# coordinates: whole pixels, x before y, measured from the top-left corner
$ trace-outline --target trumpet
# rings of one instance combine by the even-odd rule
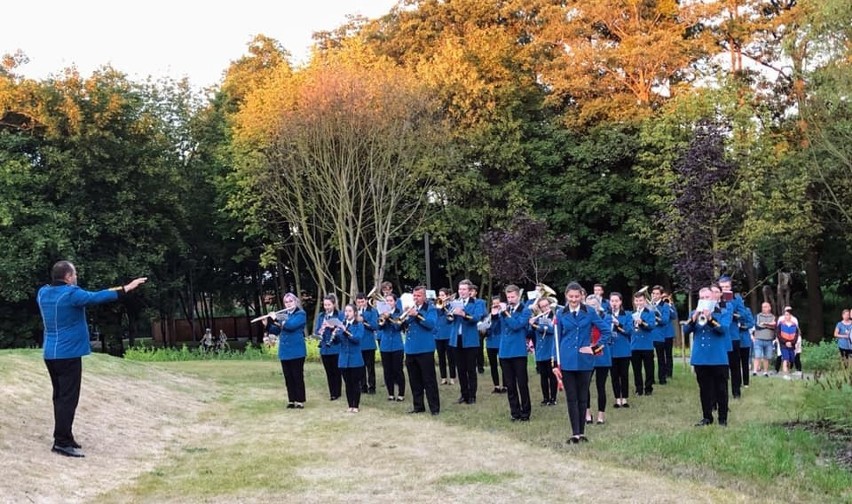
[[[368,303],[371,307],[375,308],[378,303],[385,300],[377,291],[377,287],[373,287],[366,296],[368,301]]]
[[[702,327],[708,324],[708,320],[706,316],[706,315],[702,313],[698,317],[696,323],[698,326]]]

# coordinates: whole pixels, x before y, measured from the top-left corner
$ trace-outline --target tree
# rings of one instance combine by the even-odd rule
[[[493,229],[482,234],[482,247],[489,261],[490,271],[495,281],[504,284],[525,281],[529,284],[536,285],[544,281],[555,268],[555,263],[566,259],[563,250],[565,239],[555,237],[549,230],[546,222],[518,212],[506,229]]]
[[[247,147],[253,162],[242,167],[245,182],[258,194],[277,227],[289,230],[299,244],[322,292],[354,293],[359,290],[358,272],[362,265],[361,254],[366,253],[374,284],[383,277],[389,254],[406,242],[425,217],[425,208],[440,173],[441,142],[440,117],[428,95],[411,75],[389,62],[374,58],[357,46],[316,59],[311,66],[295,74],[281,73],[247,98],[245,109],[238,115],[242,145]],[[337,272],[328,266],[337,263]]]

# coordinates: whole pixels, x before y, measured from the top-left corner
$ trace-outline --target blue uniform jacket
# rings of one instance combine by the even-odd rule
[[[333,331],[329,328],[320,331],[320,328],[323,322],[328,318],[336,317],[339,320],[343,321],[343,313],[337,309],[332,314],[328,315],[324,312],[319,313],[316,319],[314,327],[314,335],[320,338],[319,345],[320,355],[338,355],[340,351],[340,346],[333,344]]]
[[[740,315],[738,323],[738,329],[740,345],[741,348],[751,348],[752,345],[750,329],[754,328],[754,317],[751,311],[743,302],[738,308],[738,312]]]
[[[652,331],[656,323],[654,313],[646,306],[641,313],[640,317],[644,324],[637,328],[633,327],[631,339],[631,351],[642,350],[654,350],[653,343]],[[633,325],[632,320],[630,325]]]
[[[269,333],[278,335],[278,356],[279,360],[288,360],[302,358],[306,357],[306,346],[304,329],[306,325],[306,313],[301,309],[296,309],[293,313],[289,315],[286,321],[282,324],[274,322],[269,324],[267,329]]]
[[[486,348],[499,350],[503,328],[502,327],[501,315],[486,315],[491,318],[491,325],[486,334]]]
[[[669,322],[666,327],[666,332],[665,339],[674,339],[676,331],[676,326],[679,322],[679,319],[676,307],[673,303],[668,305],[670,312]]]
[[[357,322],[344,322],[346,330],[339,328],[335,330],[334,345],[339,348],[338,363],[338,368],[356,368],[365,366],[361,350],[361,340],[364,329],[362,324]]]
[[[403,328],[407,330],[404,346],[405,354],[410,355],[434,352],[436,348],[434,330],[436,326],[437,314],[435,309],[427,303],[423,305],[419,308],[417,316],[409,316],[403,324]]]
[[[535,361],[551,361],[555,356],[554,345],[554,328],[552,319],[541,317],[535,324],[537,327],[532,328],[535,339]]]
[[[716,309],[712,316],[718,325],[708,323],[701,327],[691,320],[683,326],[685,335],[693,334],[691,350],[690,364],[694,366],[707,365],[728,365],[728,344],[727,331],[732,319],[729,311]]]
[[[464,308],[465,316],[455,316],[456,327],[450,340],[450,346],[456,347],[457,343],[459,327],[461,328],[462,342],[462,348],[478,348],[480,344],[477,324],[482,321],[486,313],[484,302],[470,298]]]
[[[625,358],[631,356],[631,338],[633,331],[633,320],[632,313],[628,311],[621,311],[616,318],[619,324],[613,332],[613,342],[611,356],[613,358]]]
[[[733,342],[737,342],[739,345],[739,336],[738,323],[737,318],[733,315],[740,313],[740,309],[738,305],[742,303],[742,299],[738,296],[735,296],[732,300],[726,302],[722,311],[727,312],[730,322],[726,330],[726,335],[728,339],[727,347],[729,352],[733,350]]]
[[[43,355],[45,360],[63,359],[81,357],[91,353],[85,307],[117,300],[119,296],[118,291],[108,290],[89,292],[75,285],[69,285],[64,283],[53,285],[45,285],[38,291],[37,300],[42,316],[44,328]]]
[[[452,335],[457,334],[458,329],[455,320],[448,320],[448,312],[446,308],[439,309],[441,310],[435,309],[436,315],[436,322],[434,331],[436,340],[450,340]]]
[[[657,317],[655,313],[655,324],[652,329],[652,336],[653,342],[662,342],[666,339],[671,318],[670,304],[660,302],[656,307],[656,311],[660,314],[659,318],[659,322],[657,322]]]
[[[377,346],[376,341],[376,332],[378,329],[378,325],[377,321],[378,317],[377,311],[369,307],[364,309],[361,314],[363,330],[363,334],[361,340],[361,350],[364,351],[376,350]]]
[[[527,353],[527,347],[526,343],[529,325],[529,320],[531,316],[530,310],[519,306],[515,309],[510,311],[508,317],[502,313],[498,314],[501,320],[501,336],[498,354],[499,359],[504,359],[522,357],[526,357]]]
[[[379,348],[381,352],[394,352],[403,350],[402,330],[401,325],[393,321],[401,315],[399,310],[395,310],[384,323],[379,320],[379,329],[380,337]]]
[[[559,348],[560,368],[565,371],[589,371],[593,369],[595,357],[590,353],[581,353],[580,348],[591,346],[591,329],[594,324],[601,332],[601,339],[606,339],[610,337],[611,333],[610,323],[601,318],[594,310],[588,309],[585,305],[581,305],[578,312],[577,316],[572,315],[568,307],[565,307],[557,318],[558,322],[557,327],[559,342]]]

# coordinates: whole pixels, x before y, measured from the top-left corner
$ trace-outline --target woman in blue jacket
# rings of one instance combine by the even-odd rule
[[[574,444],[587,440],[584,434],[585,425],[584,414],[589,402],[589,387],[595,359],[592,347],[592,327],[597,327],[601,334],[601,339],[609,339],[611,332],[611,324],[603,319],[592,309],[583,304],[582,286],[575,282],[570,282],[566,288],[565,293],[567,304],[558,317],[557,329],[558,333],[558,347],[559,371],[563,379],[572,433],[567,442]]]
[[[612,386],[615,399],[614,408],[629,408],[628,400],[629,394],[629,368],[631,356],[631,339],[634,325],[632,312],[623,310],[623,299],[621,293],[613,292],[610,296],[613,340],[612,353],[612,365],[611,370]]]
[[[279,318],[271,317],[263,320],[268,332],[278,336],[278,357],[281,364],[288,396],[288,409],[303,409],[306,398],[304,375],[304,366],[306,355],[305,331],[306,321],[306,314],[302,308],[299,298],[292,293],[286,293],[283,298],[285,313]]]
[[[357,310],[355,305],[349,304],[344,307],[344,317],[343,326],[335,329],[334,334],[334,343],[340,347],[338,365],[342,373],[348,405],[348,413],[358,413],[361,393],[361,381],[363,373],[364,362],[361,350],[361,339],[363,335],[363,325],[356,320]]]
[[[385,384],[388,392],[388,401],[403,401],[405,393],[405,377],[403,371],[404,349],[401,331],[401,325],[398,321],[401,315],[401,305],[397,304],[395,295],[391,292],[385,298],[388,305],[392,308],[392,312],[380,316],[378,320],[379,332],[381,336],[379,346]],[[398,395],[394,394],[398,389]]]
[[[319,340],[319,352],[326,375],[330,397],[332,401],[339,399],[342,387],[340,370],[338,366],[338,356],[341,346],[333,344],[333,327],[330,322],[332,319],[343,320],[343,315],[337,308],[337,300],[334,294],[323,297],[323,311],[318,314],[314,326],[314,334]]]
[[[594,366],[594,375],[596,388],[597,406],[597,424],[605,424],[605,413],[607,401],[606,390],[606,382],[612,366],[612,348],[613,342],[611,332],[608,338],[600,334],[597,343],[599,350],[595,353]],[[595,309],[599,316],[604,319],[606,323],[612,327],[612,316],[606,313],[600,306],[600,302],[597,297],[591,295],[586,298],[586,305],[591,308]],[[585,413],[587,424],[593,422],[591,414],[590,404]],[[593,329],[593,335],[598,331]]]

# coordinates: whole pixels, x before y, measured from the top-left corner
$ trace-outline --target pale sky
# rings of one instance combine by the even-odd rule
[[[181,78],[187,76],[195,87],[205,87],[219,82],[230,62],[246,54],[247,45],[255,34],[263,34],[278,40],[293,56],[296,64],[306,61],[314,32],[336,28],[345,22],[347,14],[357,14],[372,18],[386,14],[398,0],[281,0],[277,1],[241,0],[230,2],[203,2],[176,0],[111,0],[20,0],[3,3],[0,19],[0,55],[22,50],[31,61],[16,72],[40,80],[73,65],[86,77],[100,66],[108,64],[138,80],[148,76]]]

